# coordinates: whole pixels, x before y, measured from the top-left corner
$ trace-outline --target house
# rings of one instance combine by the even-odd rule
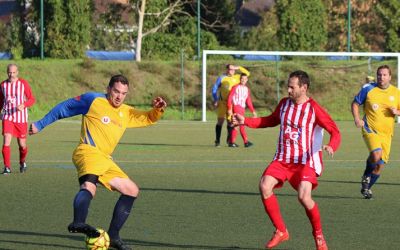
[[[241,26],[243,33],[253,27],[258,26],[262,18],[262,14],[266,12],[275,4],[275,0],[236,0],[236,10],[235,19],[237,23]]]
[[[14,13],[18,8],[18,2],[15,0],[0,0],[0,22],[7,23],[9,23],[11,19],[12,13]]]

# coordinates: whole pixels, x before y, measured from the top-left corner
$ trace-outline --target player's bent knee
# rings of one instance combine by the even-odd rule
[[[127,178],[115,178],[110,181],[110,185],[111,185],[113,189],[121,193],[122,194],[137,197],[139,194],[139,187],[131,180]]]

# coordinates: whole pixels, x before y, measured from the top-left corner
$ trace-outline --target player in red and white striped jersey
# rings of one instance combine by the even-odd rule
[[[0,83],[0,104],[2,124],[3,144],[2,151],[4,163],[4,169],[3,174],[7,174],[11,173],[11,164],[10,160],[11,156],[10,147],[12,137],[16,137],[19,146],[20,158],[20,172],[22,173],[26,171],[26,165],[25,161],[28,151],[26,143],[28,116],[28,112],[27,108],[33,105],[35,101],[35,99],[32,93],[30,86],[27,81],[21,78],[18,78],[18,67],[14,64],[9,64],[7,67],[7,71],[8,79]]]
[[[228,117],[228,121],[230,120],[233,113],[244,115],[246,107],[248,107],[250,111],[253,115],[253,117],[257,117],[257,115],[253,105],[251,97],[250,90],[247,85],[248,79],[248,75],[243,73],[240,76],[240,83],[232,88],[229,94],[227,102]],[[237,130],[234,128],[230,130],[231,135],[227,137],[229,137],[229,147],[239,147],[235,142],[237,135]],[[245,147],[249,147],[253,145],[248,139],[246,131],[244,126],[240,126],[240,131]]]
[[[270,116],[258,118],[245,118],[240,115],[234,114],[233,121],[234,125],[244,125],[254,128],[262,128],[280,125],[280,130],[276,152],[273,160],[263,173],[259,186],[264,207],[276,230],[270,241],[266,244],[266,248],[272,248],[284,241],[289,239],[289,234],[280,212],[278,201],[272,190],[282,186],[286,179],[298,193],[298,199],[305,209],[312,226],[314,239],[318,250],[324,250],[328,249],[323,235],[319,210],[317,204],[312,198],[311,192],[318,184],[317,177],[321,175],[323,169],[322,158],[322,149],[332,156],[339,146],[341,139],[340,132],[337,126],[326,111],[315,101],[306,95],[310,82],[307,72],[301,71],[296,71],[289,74],[288,85],[288,97],[282,99],[275,110]],[[323,129],[330,133],[330,142],[326,145],[322,144]]]

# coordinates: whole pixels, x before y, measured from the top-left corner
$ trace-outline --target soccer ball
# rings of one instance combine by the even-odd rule
[[[89,250],[107,250],[109,247],[110,243],[110,239],[108,233],[102,229],[98,228],[96,229],[100,232],[100,236],[96,238],[85,237],[86,248]]]

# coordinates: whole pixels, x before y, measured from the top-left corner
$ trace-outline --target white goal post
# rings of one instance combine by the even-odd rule
[[[397,58],[397,84],[400,89],[400,53],[368,52],[298,52],[276,51],[240,51],[218,50],[203,50],[202,59],[202,119],[203,123],[207,121],[206,115],[207,103],[207,84],[214,84],[212,83],[207,83],[207,60],[208,56],[213,55],[223,55],[242,56],[246,55],[267,56],[297,56],[330,57],[388,57]]]

